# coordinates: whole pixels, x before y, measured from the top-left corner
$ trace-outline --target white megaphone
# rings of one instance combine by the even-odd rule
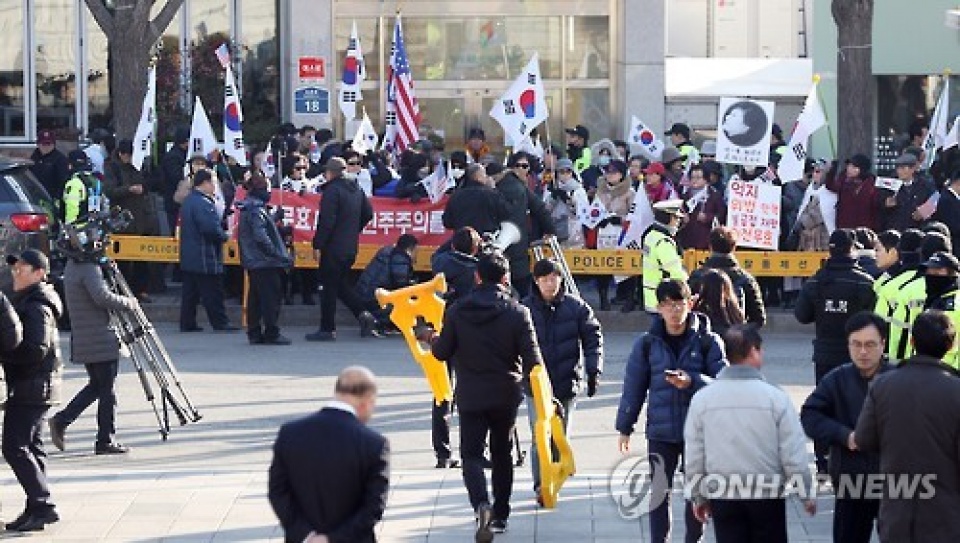
[[[492,245],[502,252],[512,245],[520,241],[522,237],[521,231],[517,225],[508,221],[504,221],[500,223],[500,229],[493,238],[491,242]]]

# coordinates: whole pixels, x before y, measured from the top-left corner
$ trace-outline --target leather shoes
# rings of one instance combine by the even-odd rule
[[[376,318],[366,310],[359,315],[360,333],[360,337],[382,337],[378,331],[376,330],[377,324]]]
[[[48,425],[51,441],[56,448],[61,451],[65,451],[65,426],[54,417],[53,417],[48,420]]]
[[[59,514],[51,506],[43,510],[31,511],[25,511],[14,521],[5,525],[6,530],[10,531],[27,532],[44,530],[45,525],[54,523],[60,520]]]
[[[227,324],[227,325],[213,327],[213,330],[217,332],[233,332],[241,330],[239,327]]]
[[[181,326],[179,330],[183,333],[198,332],[202,332],[205,328],[198,326],[185,327]]]
[[[321,331],[323,330],[304,335],[307,341],[336,341],[336,331]]]
[[[104,444],[97,444],[95,448],[95,455],[106,455],[125,454],[129,452],[129,447],[116,442]]]
[[[289,345],[293,342],[288,338],[279,334],[276,338],[265,338],[260,342],[265,345]]]

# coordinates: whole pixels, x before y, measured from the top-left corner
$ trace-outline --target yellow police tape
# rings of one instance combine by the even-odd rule
[[[553,402],[552,388],[548,374],[542,365],[536,365],[531,372],[530,379],[536,415],[536,420],[534,424],[534,437],[538,455],[541,485],[540,494],[544,507],[552,509],[556,506],[560,490],[567,478],[574,474],[576,470],[573,451],[568,438],[565,434],[563,421],[557,412]],[[558,454],[554,459],[554,446]]]
[[[441,329],[445,302],[438,294],[446,291],[446,282],[443,274],[438,274],[430,281],[392,291],[377,289],[375,294],[378,302],[382,307],[392,306],[389,318],[401,331],[414,358],[420,365],[427,379],[437,405],[445,401],[452,401],[453,393],[447,365],[435,358],[430,350],[421,345],[414,335],[414,327],[420,322],[431,323],[438,333]]]
[[[809,277],[819,270],[827,254],[823,252],[788,252],[741,250],[735,253],[743,268],[757,277]],[[641,255],[639,251],[623,249],[605,250],[567,249],[564,254],[571,272],[576,275],[639,275],[641,268]],[[116,235],[112,237],[108,253],[113,259],[159,262],[179,262],[178,238]],[[309,242],[299,242],[294,246],[295,267],[300,268],[314,268],[318,265]],[[684,265],[689,272],[695,269],[710,255],[708,251],[688,250],[683,253]],[[430,257],[436,248],[424,246],[418,249],[414,265],[417,271],[430,272]],[[354,269],[363,269],[373,258],[380,246],[360,245]],[[239,254],[236,241],[231,240],[225,244],[224,259],[226,264],[239,265]]]

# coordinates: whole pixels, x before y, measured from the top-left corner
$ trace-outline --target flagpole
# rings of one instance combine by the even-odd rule
[[[821,105],[821,109],[826,120],[828,136],[832,155],[835,159],[840,159],[837,156],[836,146],[832,128],[829,117],[826,110],[822,105],[824,101],[820,92],[819,83],[822,77],[818,74],[814,74],[813,79],[814,85],[816,89],[817,97]]]

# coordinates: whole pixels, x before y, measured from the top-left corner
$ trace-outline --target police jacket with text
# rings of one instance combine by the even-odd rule
[[[803,286],[794,309],[795,318],[802,324],[815,323],[815,331],[813,359],[814,363],[830,366],[837,366],[849,360],[845,327],[848,318],[860,311],[872,311],[876,304],[876,294],[873,288],[874,279],[858,266],[855,259],[849,256],[829,258],[822,269],[806,282]]]
[[[848,438],[855,428],[866,398],[868,389],[874,378],[891,369],[890,365],[884,360],[872,378],[868,379],[862,376],[858,368],[852,363],[846,363],[830,371],[821,381],[803,404],[800,414],[801,423],[807,436],[813,440],[829,443],[829,474],[835,478],[841,474],[867,474],[879,472],[879,454],[860,451],[851,451],[848,447]]]
[[[603,341],[600,324],[590,306],[579,297],[567,294],[561,285],[561,292],[550,303],[544,300],[538,288],[533,288],[522,304],[529,308],[541,350],[544,364],[551,382],[554,397],[563,401],[571,399],[581,392],[585,375],[601,374],[603,369]]]
[[[653,223],[644,233],[642,237],[642,249],[643,257],[641,261],[642,270],[643,301],[645,309],[649,312],[655,312],[657,304],[655,291],[660,282],[669,278],[687,281],[688,276],[683,267],[681,255],[677,244],[667,227],[659,223]]]
[[[458,406],[463,411],[477,411],[517,406],[523,398],[521,383],[527,381],[533,367],[543,361],[529,310],[511,297],[508,289],[500,285],[480,284],[468,295],[447,308],[443,318],[443,327],[431,350],[437,359],[452,363],[457,375],[455,394]]]
[[[688,324],[679,353],[675,353],[667,343],[665,321],[658,315],[653,317],[650,330],[636,340],[627,361],[622,394],[616,418],[616,430],[623,435],[631,435],[642,408],[647,402],[646,435],[648,440],[680,444],[684,442],[684,425],[691,400],[696,392],[708,384],[727,364],[722,339],[711,331],[708,318],[703,314],[691,312],[688,317]],[[669,369],[681,369],[690,375],[693,384],[682,391],[669,383],[664,372]]]
[[[63,304],[51,284],[39,283],[12,294],[11,300],[22,324],[23,339],[14,349],[0,353],[7,386],[7,403],[23,405],[56,405],[60,400],[62,377],[62,368],[57,321],[63,313]]]

